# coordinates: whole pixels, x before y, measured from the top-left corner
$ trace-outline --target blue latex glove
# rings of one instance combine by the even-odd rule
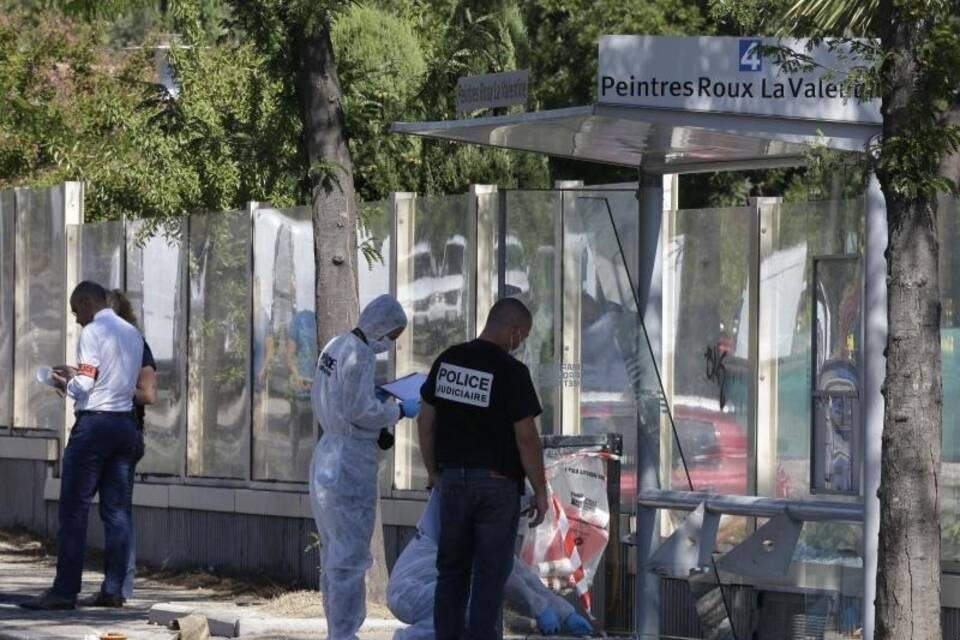
[[[411,398],[405,400],[400,403],[401,415],[406,418],[414,418],[419,414],[420,406],[420,400],[415,398]]]
[[[388,400],[392,397],[389,393],[378,387],[375,391],[375,395],[376,399],[382,402],[386,402]]]
[[[591,623],[586,618],[575,612],[569,615],[564,621],[564,628],[570,633],[574,635],[591,635],[594,631]]]
[[[561,629],[560,621],[556,612],[548,606],[536,619],[538,630],[542,635],[555,635],[559,633]]]

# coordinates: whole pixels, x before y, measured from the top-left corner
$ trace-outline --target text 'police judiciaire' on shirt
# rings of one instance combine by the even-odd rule
[[[440,363],[437,374],[435,396],[439,398],[481,407],[490,407],[490,397],[494,376],[489,373],[445,363]]]

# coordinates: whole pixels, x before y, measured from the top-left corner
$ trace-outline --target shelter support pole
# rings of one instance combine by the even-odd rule
[[[639,240],[638,265],[628,265],[635,273],[639,307],[638,312],[642,315],[654,362],[661,370],[662,280],[661,233],[664,211],[676,209],[678,176],[674,174],[647,173],[641,169],[638,174],[638,190]],[[650,570],[650,558],[658,545],[659,515],[656,509],[637,507],[636,553],[635,630],[639,638],[658,638],[660,630],[660,577]],[[645,429],[638,415],[637,453],[639,490],[660,488],[659,461],[660,457],[659,420]],[[638,344],[637,349],[646,350],[647,344]]]
[[[863,607],[863,639],[870,640],[874,637],[876,580],[879,526],[879,501],[877,494],[880,484],[881,456],[881,442],[884,414],[884,401],[881,390],[885,375],[885,360],[884,351],[887,341],[887,267],[885,253],[887,247],[888,233],[885,202],[877,177],[871,174],[866,199],[866,222],[864,314],[864,444],[864,505],[863,560],[864,564]]]

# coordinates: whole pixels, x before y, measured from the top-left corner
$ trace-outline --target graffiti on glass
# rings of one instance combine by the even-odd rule
[[[719,406],[722,411],[726,403],[726,369],[724,361],[728,352],[717,345],[707,347],[704,353],[706,364],[706,374],[707,380],[716,383],[719,389]]]

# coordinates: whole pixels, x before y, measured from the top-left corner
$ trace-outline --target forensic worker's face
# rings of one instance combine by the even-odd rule
[[[95,314],[93,309],[94,307],[93,302],[90,298],[84,297],[71,297],[70,304],[71,311],[77,323],[82,327],[92,322],[93,318]]]
[[[403,332],[404,328],[400,327],[382,337],[369,343],[371,348],[375,354],[386,353],[395,346],[395,341]]]

